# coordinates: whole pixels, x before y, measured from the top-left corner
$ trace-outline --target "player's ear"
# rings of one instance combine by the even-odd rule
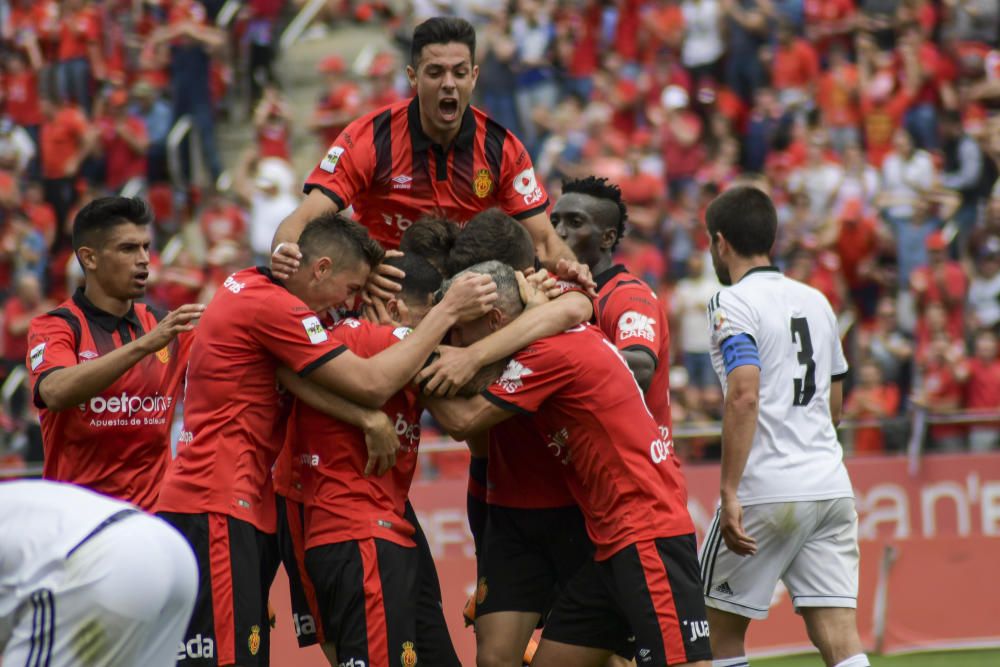
[[[395,297],[386,302],[387,310],[391,319],[396,323],[405,325],[409,320],[409,311],[404,301]]]
[[[471,70],[472,85],[475,86],[478,78],[479,70],[479,66],[474,64]]]
[[[408,81],[411,87],[415,88],[417,84],[417,75],[416,71],[412,65],[407,65],[405,70]]]
[[[601,250],[608,250],[612,248],[617,240],[618,236],[617,229],[609,228],[603,231],[601,238]]]
[[[487,315],[489,326],[491,331],[496,331],[503,327],[503,314],[499,309],[493,308]]]
[[[312,269],[314,279],[320,280],[328,276],[332,271],[333,267],[332,260],[328,257],[322,257],[314,263]]]
[[[76,253],[78,259],[85,270],[95,271],[97,268],[97,251],[94,249],[87,246],[82,246]]]

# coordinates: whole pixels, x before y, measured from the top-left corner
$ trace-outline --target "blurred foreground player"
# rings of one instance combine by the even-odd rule
[[[0,484],[0,648],[4,666],[51,667],[84,665],[98,667],[169,667],[175,665],[181,640],[194,604],[198,574],[194,557],[185,539],[163,521],[142,512],[133,505],[117,501],[76,486],[43,481],[22,481]]]
[[[45,454],[44,477],[79,484],[152,510],[170,455],[170,428],[176,404],[180,398],[196,320],[205,308],[199,304],[185,305],[168,314],[135,301],[144,297],[149,272],[152,212],[147,203],[139,198],[107,197],[90,202],[76,215],[73,228],[73,248],[85,274],[85,286],[54,310],[31,321],[27,365],[31,375],[35,405],[39,408]]]
[[[637,384],[618,352],[596,327],[582,325],[532,343],[513,357],[501,377],[480,395],[470,399],[429,399],[428,406],[441,425],[459,440],[518,415],[529,415],[546,437],[548,450],[565,468],[568,485],[583,514],[595,552],[563,590],[550,613],[532,664],[538,667],[601,667],[613,653],[639,656],[640,664],[655,667],[690,664],[708,667],[711,659],[704,603],[701,597],[693,523],[686,509],[687,489],[676,458],[660,437],[659,428],[646,407]],[[485,337],[497,322],[504,327],[517,318],[523,307],[514,270],[498,262],[488,262],[471,267],[467,272],[491,275],[498,288],[498,304],[484,317],[455,327],[464,343]]]
[[[246,269],[228,277],[205,311],[201,333],[192,350],[184,415],[184,442],[164,481],[156,510],[184,533],[196,550],[203,576],[188,636],[212,637],[217,647],[217,658],[196,664],[256,666],[269,664],[269,629],[265,606],[268,592],[277,567],[275,501],[270,471],[284,442],[285,416],[276,375],[285,366],[303,378],[365,407],[377,408],[409,381],[450,328],[458,321],[484,313],[495,299],[495,288],[488,278],[475,277],[457,286],[457,292],[436,305],[407,339],[371,359],[361,359],[328,335],[317,314],[353,298],[365,283],[372,268],[382,259],[382,251],[362,227],[333,213],[311,220],[299,239],[304,266],[284,283],[262,267]]]
[[[734,187],[711,202],[706,213],[714,267],[721,283],[728,286],[713,297],[708,306],[712,360],[724,391],[721,474],[721,506],[702,546],[701,569],[716,666],[747,667],[744,638],[751,620],[766,618],[777,581],[782,579],[827,667],[868,667],[856,627],[859,558],[858,521],[852,488],[835,428],[840,419],[847,367],[833,310],[821,292],[783,276],[769,261],[778,219],[769,196],[754,187]]]

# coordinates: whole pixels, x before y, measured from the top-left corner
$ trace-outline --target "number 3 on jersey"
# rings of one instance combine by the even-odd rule
[[[794,378],[793,406],[806,406],[812,399],[816,392],[816,364],[813,358],[813,349],[807,320],[803,317],[792,317],[791,322],[792,341],[799,347],[797,362],[805,367],[805,373],[803,378]]]

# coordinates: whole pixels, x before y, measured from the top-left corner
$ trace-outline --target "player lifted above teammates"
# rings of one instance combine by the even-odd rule
[[[410,63],[405,70],[416,97],[369,113],[349,125],[306,181],[307,199],[280,225],[274,242],[294,242],[306,222],[322,212],[353,207],[363,224],[386,249],[395,249],[404,230],[423,215],[437,212],[462,225],[481,210],[496,206],[520,221],[531,234],[540,259],[553,269],[560,258],[572,259],[572,254],[554,232],[546,214],[548,197],[535,175],[529,154],[514,135],[469,104],[480,71],[475,63],[476,39],[474,28],[463,19],[435,17],[417,26],[413,35]],[[275,271],[281,276],[294,269],[294,262],[275,261]]]
[[[714,266],[721,283],[728,286],[712,298],[708,307],[712,360],[725,394],[722,440],[721,506],[702,548],[701,569],[716,665],[746,667],[744,638],[751,619],[765,619],[777,581],[783,581],[827,667],[867,667],[856,626],[856,599],[858,588],[858,526],[852,490],[835,428],[841,413],[843,382],[847,369],[835,316],[825,297],[815,289],[784,277],[768,259],[776,236],[777,217],[770,197],[754,187],[736,187],[720,195],[706,210]]]
[[[585,325],[537,341],[514,356],[502,376],[481,395],[470,399],[431,399],[429,405],[438,422],[459,439],[487,429],[517,414],[529,416],[545,436],[549,451],[565,466],[568,485],[585,518],[587,530],[596,548],[595,557],[584,564],[561,594],[548,618],[533,664],[539,667],[572,665],[600,667],[613,652],[641,655],[641,664],[655,666],[688,664],[709,665],[708,629],[698,575],[693,524],[686,508],[686,488],[676,460],[660,437],[658,426],[646,407],[637,384],[618,352],[597,328]],[[473,342],[516,320],[523,308],[513,269],[497,261],[473,266],[468,272],[491,274],[498,288],[497,306],[481,319],[455,326],[463,342]]]
[[[144,201],[138,198],[106,197],[93,201],[78,212],[73,224],[73,248],[85,274],[85,286],[52,312],[34,319],[30,325],[28,367],[31,374],[35,405],[39,408],[45,453],[44,476],[49,479],[73,482],[152,510],[170,454],[170,425],[181,391],[193,334],[189,333],[205,306],[188,304],[167,315],[134,300],[144,297],[149,270],[152,212]]]

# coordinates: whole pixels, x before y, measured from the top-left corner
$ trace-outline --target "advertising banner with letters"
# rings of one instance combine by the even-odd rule
[[[926,455],[915,475],[909,475],[907,458],[874,457],[849,460],[848,467],[855,490],[861,542],[861,563],[858,620],[866,650],[887,653],[979,646],[1000,646],[1000,458],[1000,453],[975,455]],[[474,665],[475,639],[471,630],[463,627],[461,610],[476,583],[473,542],[465,520],[466,480],[417,481],[410,495],[434,554],[443,590],[444,611],[463,665]],[[769,619],[752,624],[749,639],[750,656],[811,651],[801,619],[795,614],[788,594],[780,584],[771,603]],[[280,573],[270,598],[279,616],[273,644],[274,664],[326,665],[318,649],[300,652],[295,646],[284,573]],[[684,468],[689,488],[689,508],[697,526],[699,546],[715,513],[718,496],[718,465],[689,465]]]

